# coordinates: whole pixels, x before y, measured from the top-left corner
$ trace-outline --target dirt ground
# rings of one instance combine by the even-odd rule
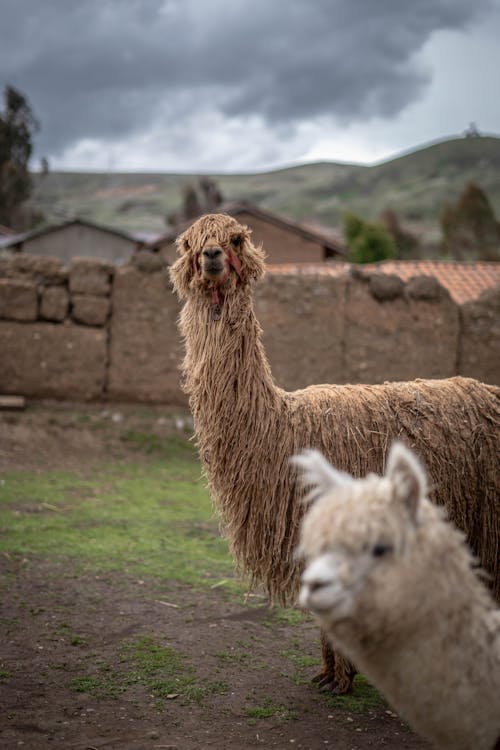
[[[314,657],[319,655],[316,626],[309,620],[297,623],[271,616],[266,601],[255,599],[252,607],[228,597],[219,589],[196,591],[177,583],[135,579],[115,574],[82,574],[65,559],[29,559],[0,553],[0,747],[5,748],[76,750],[131,750],[217,748],[239,750],[250,747],[355,750],[372,748],[425,750],[429,746],[413,734],[386,704],[365,705],[361,710],[322,694],[309,680],[315,674]],[[130,448],[119,438],[124,430],[139,427],[161,432],[189,427],[189,416],[160,409],[139,410],[128,407],[78,407],[78,411],[98,411],[108,428],[93,430],[76,417],[73,405],[39,404],[15,415],[0,411],[0,473],[13,469],[41,471],[61,467],[74,469],[111,459],[118,462],[130,460]],[[122,643],[158,644],[184,654],[202,692],[189,698],[184,687],[159,697],[154,685],[155,667],[142,667],[150,690],[129,671],[126,689],[122,678],[119,690],[86,691],[81,680],[99,665],[101,676],[130,669]],[[297,650],[304,655],[304,661],[297,660]]]

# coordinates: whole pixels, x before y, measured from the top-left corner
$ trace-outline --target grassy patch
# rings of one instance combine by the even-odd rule
[[[62,623],[57,626],[56,630],[58,634],[64,638],[69,644],[75,647],[83,647],[87,645],[86,639],[76,633],[72,632],[71,627],[66,623]]]
[[[297,669],[302,670],[309,669],[318,666],[318,658],[309,655],[294,651],[290,651],[281,651],[280,655],[290,660]]]
[[[127,430],[121,438],[121,440],[138,451],[150,456],[155,456],[167,458],[171,460],[174,458],[178,460],[196,460],[192,444],[180,436],[170,436],[168,440],[152,433],[135,430]]]
[[[151,456],[147,462],[142,461],[117,468],[107,466],[89,473],[52,471],[44,474],[16,473],[6,474],[0,490],[0,550],[27,558],[38,556],[72,558],[84,572],[115,570],[129,575],[154,576],[164,580],[174,580],[192,585],[211,585],[225,579],[224,591],[242,591],[233,576],[233,566],[225,542],[220,536],[208,493],[200,476],[199,464],[189,442],[177,437],[164,439],[133,433],[127,438],[137,442],[138,448]]]
[[[262,623],[267,627],[274,627],[277,625],[284,625],[295,626],[300,624],[309,618],[309,615],[297,609],[291,608],[274,607],[270,610],[269,615]]]
[[[273,718],[283,722],[292,720],[296,720],[298,716],[296,712],[291,710],[282,704],[275,703],[270,699],[265,699],[261,704],[254,706],[244,706],[244,712],[249,719],[256,720]]]
[[[385,700],[363,675],[357,674],[354,680],[353,691],[350,695],[337,696],[325,693],[321,693],[321,698],[328,707],[337,708],[343,708],[355,713],[361,713],[374,708],[378,708],[386,704]]]
[[[251,654],[245,651],[237,651],[232,649],[228,651],[220,651],[215,653],[215,656],[223,663],[231,665],[238,665],[245,666],[252,665],[254,658]]]
[[[245,670],[263,670],[268,667],[267,663],[261,659],[256,658],[253,646],[249,646],[248,649],[240,650],[232,648],[230,650],[220,651],[214,654],[221,663],[226,666],[239,666]]]
[[[289,648],[280,651],[279,655],[289,660],[294,669],[292,673],[287,672],[282,674],[290,679],[295,685],[303,685],[310,684],[312,672],[314,668],[318,669],[318,655],[313,656],[304,652],[304,645],[300,640],[292,639]]]
[[[201,703],[211,695],[228,693],[229,686],[221,681],[209,681],[198,677],[194,669],[183,654],[170,647],[160,644],[152,636],[144,636],[123,645],[118,656],[116,669],[102,663],[97,674],[78,676],[71,681],[71,687],[74,691],[90,693],[97,698],[116,697],[134,686],[140,686],[150,695],[161,700],[169,700],[179,698],[184,701]]]

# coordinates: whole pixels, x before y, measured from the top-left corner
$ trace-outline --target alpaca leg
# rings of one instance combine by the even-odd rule
[[[317,676],[313,678],[313,682],[317,683],[321,689],[328,689],[337,694],[345,694],[351,692],[356,669],[349,661],[338,652],[334,651],[325,633],[321,630],[322,670]]]
[[[357,671],[353,664],[345,657],[340,653],[336,651],[335,662],[335,680],[334,691],[338,694],[346,694],[352,692],[354,678],[357,672]]]

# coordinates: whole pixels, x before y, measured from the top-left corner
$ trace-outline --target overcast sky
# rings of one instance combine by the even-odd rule
[[[200,172],[254,171],[310,161],[376,162],[436,139],[461,135],[473,121],[481,132],[500,135],[500,0],[0,0],[0,86],[13,85],[27,97],[40,123],[33,168],[44,154],[53,169]]]

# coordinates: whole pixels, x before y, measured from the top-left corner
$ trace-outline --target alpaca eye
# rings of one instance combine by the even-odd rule
[[[239,248],[242,242],[242,237],[240,236],[235,236],[237,237],[233,237],[231,241],[234,246]]]
[[[392,545],[388,544],[380,543],[376,543],[371,551],[373,557],[382,557],[394,551]]]

